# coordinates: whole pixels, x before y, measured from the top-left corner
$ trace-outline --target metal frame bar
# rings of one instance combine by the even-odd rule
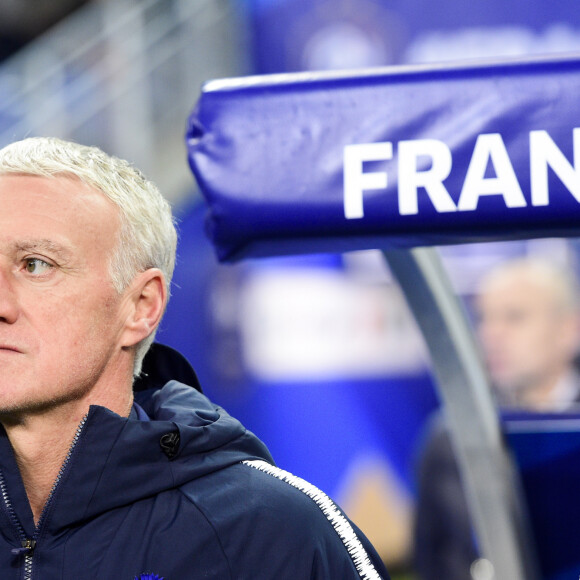
[[[532,580],[540,579],[539,568],[535,556],[525,508],[522,501],[517,474],[504,445],[498,416],[482,361],[462,305],[454,292],[435,248],[416,248],[411,250],[391,250],[382,251],[391,271],[398,281],[421,329],[430,352],[434,371],[461,471],[464,478],[468,503],[482,555],[493,564],[495,579]]]

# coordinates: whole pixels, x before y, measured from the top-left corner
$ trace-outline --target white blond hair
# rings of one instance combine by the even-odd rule
[[[147,180],[141,172],[126,161],[106,154],[99,148],[86,146],[54,138],[35,137],[12,143],[0,150],[0,174],[20,174],[46,177],[63,176],[73,177],[101,192],[119,208],[121,224],[117,246],[110,260],[111,281],[117,292],[122,293],[138,273],[151,268],[158,268],[164,273],[168,297],[175,261],[177,235],[170,205],[151,181]],[[155,336],[155,331],[137,345],[133,372],[136,377],[140,373],[143,359]]]
[[[529,256],[507,260],[496,266],[484,275],[480,283],[480,293],[484,293],[488,289],[507,280],[518,279],[524,279],[537,286],[545,287],[550,300],[550,306],[555,314],[564,314],[577,313],[580,309],[580,295],[578,281],[571,268],[540,257]]]

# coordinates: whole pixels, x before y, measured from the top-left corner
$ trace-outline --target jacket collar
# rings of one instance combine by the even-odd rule
[[[180,486],[210,473],[247,459],[263,459],[272,462],[272,458],[263,443],[224,410],[210,401],[196,389],[173,380],[158,389],[149,381],[147,389],[135,393],[135,398],[148,415],[151,421],[142,421],[137,418],[124,418],[103,407],[91,406],[79,438],[64,469],[63,474],[43,517],[45,526],[53,534],[102,513]],[[0,429],[0,466],[13,507],[26,533],[32,535],[34,528],[30,509],[12,450],[5,432]]]

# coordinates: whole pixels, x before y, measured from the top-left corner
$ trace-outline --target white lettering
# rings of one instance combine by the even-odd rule
[[[458,209],[462,211],[476,210],[480,195],[502,195],[508,208],[524,207],[527,205],[510,160],[501,135],[497,134],[486,134],[478,136],[459,199]],[[489,161],[494,168],[496,177],[484,177]]]
[[[552,169],[564,185],[572,194],[576,200],[580,203],[580,129],[576,127],[573,132],[574,166],[572,166],[545,130],[530,131],[530,168],[531,198],[533,206],[544,206],[549,204],[548,179],[548,166]]]
[[[398,198],[399,202],[399,214],[404,215],[418,214],[418,187],[424,187],[435,208],[439,212],[448,212],[455,211],[456,207],[443,182],[449,176],[452,166],[452,156],[449,147],[443,142],[432,139],[423,139],[425,140],[401,141],[398,148],[399,162]],[[420,157],[428,157],[431,161],[429,169],[419,171],[418,165]]]
[[[344,146],[344,211],[346,219],[358,219],[364,217],[363,196],[363,191],[371,189],[386,189],[388,181],[386,172],[363,172],[363,163],[367,161],[378,161],[391,159],[393,154],[392,142],[357,144]]]
[[[496,133],[478,135],[456,206],[444,183],[453,170],[452,151],[444,142],[433,139],[407,140],[398,143],[398,202],[400,215],[416,215],[419,211],[419,188],[423,189],[438,213],[476,210],[481,196],[502,196],[507,208],[525,208],[527,204],[501,135]],[[549,168],[580,204],[580,128],[573,128],[573,163],[569,161],[545,130],[536,130],[529,133],[531,204],[536,207],[549,205]],[[344,147],[344,214],[347,219],[359,219],[364,217],[363,191],[386,189],[388,184],[387,171],[364,171],[364,162],[387,161],[393,159],[393,142],[374,143],[349,145]]]

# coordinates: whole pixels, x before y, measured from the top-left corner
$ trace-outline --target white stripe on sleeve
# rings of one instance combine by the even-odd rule
[[[271,475],[299,490],[311,498],[324,514],[340,538],[348,552],[355,566],[360,578],[364,580],[381,580],[380,576],[373,565],[366,551],[349,522],[339,510],[334,502],[322,491],[308,482],[286,471],[271,465],[264,460],[246,460],[241,463]]]

